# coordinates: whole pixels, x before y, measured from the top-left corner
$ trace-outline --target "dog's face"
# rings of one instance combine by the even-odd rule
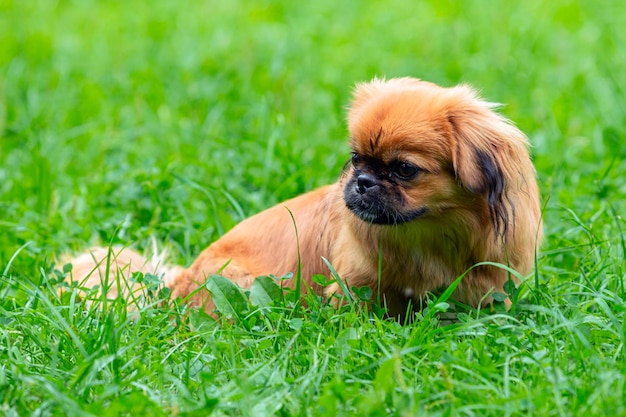
[[[455,209],[486,212],[495,229],[504,232],[509,222],[510,207],[506,199],[507,177],[511,169],[515,169],[515,146],[525,147],[525,136],[490,109],[491,105],[480,100],[469,87],[444,88],[414,79],[405,78],[387,81],[377,80],[357,87],[348,118],[352,151],[352,163],[342,180],[345,203],[352,212],[365,222],[382,225],[397,225],[433,216],[441,216]]]
[[[368,223],[387,225],[395,225],[415,220],[427,212],[428,206],[410,198],[411,192],[416,186],[419,181],[418,176],[423,176],[424,172],[422,168],[405,155],[396,155],[386,158],[374,152],[363,152],[354,150],[352,154],[352,172],[344,187],[344,197],[347,207],[360,218]]]

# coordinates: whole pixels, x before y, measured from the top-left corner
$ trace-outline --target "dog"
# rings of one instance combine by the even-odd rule
[[[525,275],[533,269],[535,253],[542,240],[542,224],[539,194],[526,136],[507,119],[495,112],[496,105],[483,101],[471,87],[462,85],[446,88],[418,79],[406,77],[356,84],[347,119],[352,155],[337,182],[291,199],[244,220],[204,250],[189,268],[162,266],[146,260],[130,249],[96,249],[73,260],[73,279],[83,280],[87,287],[100,284],[108,272],[110,283],[118,273],[128,276],[137,271],[160,274],[174,297],[187,297],[191,304],[213,312],[214,306],[205,290],[198,291],[209,275],[219,273],[243,288],[250,288],[256,276],[294,274],[300,265],[303,288],[329,297],[342,291],[338,282],[322,287],[310,278],[317,273],[331,277],[326,258],[348,288],[368,287],[381,296],[390,316],[402,317],[410,304],[419,304],[428,293],[447,288],[461,275],[465,275],[453,292],[453,299],[476,308],[491,303],[494,291],[504,293],[504,285],[512,276],[506,269],[481,262],[500,263]],[[133,290],[126,280],[124,288],[111,287],[110,294]],[[282,283],[293,287],[297,281],[293,278]]]

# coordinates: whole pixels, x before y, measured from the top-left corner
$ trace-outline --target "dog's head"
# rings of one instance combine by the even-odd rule
[[[511,190],[523,188],[524,176],[535,176],[528,154],[526,137],[507,120],[493,111],[494,105],[481,100],[470,87],[463,85],[451,88],[444,88],[412,78],[400,78],[385,81],[377,79],[357,86],[348,117],[352,154],[352,165],[343,177],[344,197],[347,207],[363,221],[383,225],[397,225],[433,216],[444,216],[451,211],[482,214],[492,226],[496,234],[505,235],[514,215],[514,205],[511,199]]]

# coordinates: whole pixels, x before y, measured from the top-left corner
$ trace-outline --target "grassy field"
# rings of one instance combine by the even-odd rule
[[[0,416],[259,415],[626,416],[626,261],[626,140],[626,8],[618,2],[534,1],[515,2],[453,1],[191,1],[0,0]],[[303,310],[293,309],[293,293],[282,298],[261,286],[246,297],[230,298],[240,313],[231,320],[213,320],[150,288],[131,315],[122,300],[86,305],[71,293],[58,298],[55,289],[64,272],[52,262],[59,254],[99,243],[131,244],[142,250],[150,247],[152,237],[169,247],[174,261],[186,266],[202,249],[242,219],[280,201],[335,180],[348,156],[345,110],[354,83],[378,76],[415,76],[448,86],[465,81],[477,87],[488,100],[506,104],[501,111],[530,136],[545,207],[546,242],[539,254],[537,272],[519,287],[519,301],[509,313],[464,312],[456,324],[440,324],[435,313],[447,304],[433,302],[413,325],[402,326],[349,306],[337,311],[312,298]]]

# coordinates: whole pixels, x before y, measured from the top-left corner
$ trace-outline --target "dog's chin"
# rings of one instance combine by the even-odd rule
[[[427,208],[423,207],[406,212],[401,212],[393,208],[381,207],[374,205],[363,204],[363,202],[346,201],[346,206],[360,219],[370,224],[381,225],[386,225],[390,226],[404,224],[415,220],[421,217],[427,212]]]

